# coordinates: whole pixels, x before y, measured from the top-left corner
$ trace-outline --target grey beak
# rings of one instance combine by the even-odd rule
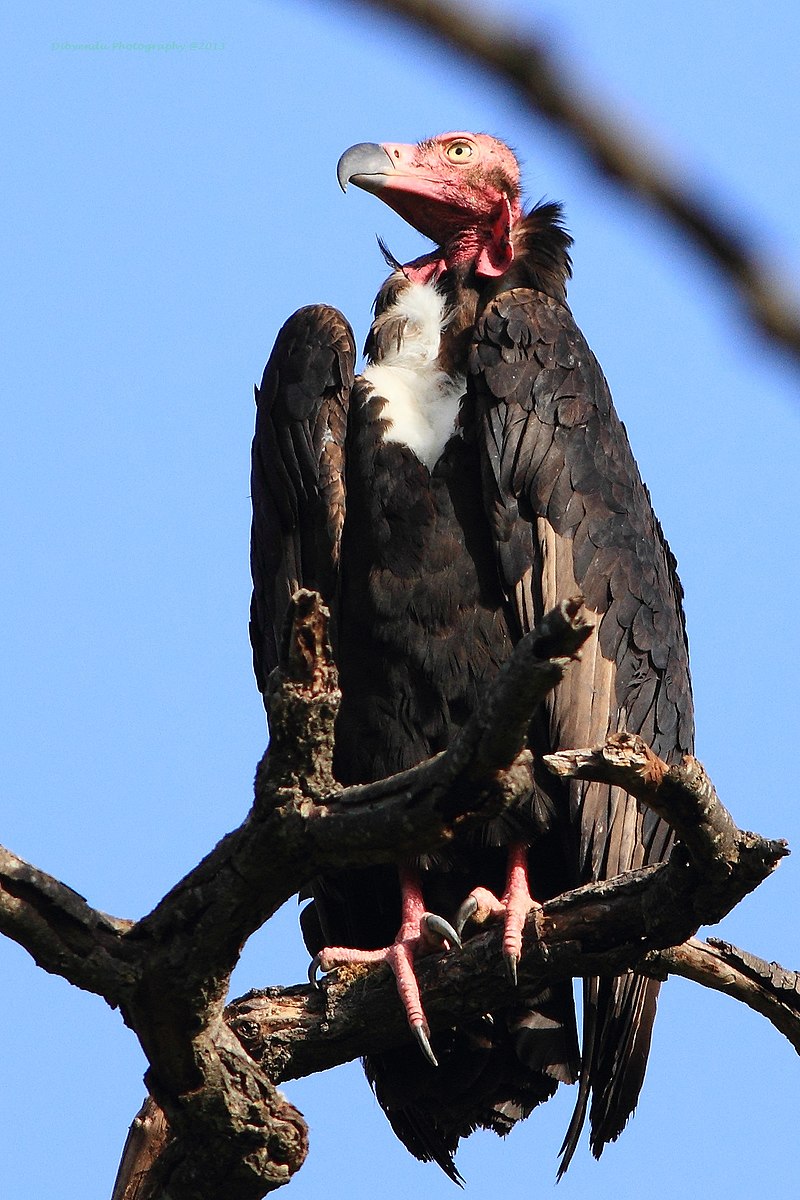
[[[394,171],[394,165],[388,153],[377,143],[359,143],[346,150],[339,160],[337,167],[337,179],[342,190],[346,191],[348,183],[352,182],[366,191],[379,191],[385,184],[386,176]]]

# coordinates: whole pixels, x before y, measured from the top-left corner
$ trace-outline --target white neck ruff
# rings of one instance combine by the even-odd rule
[[[465,389],[464,376],[451,377],[437,364],[441,335],[449,320],[445,298],[433,283],[410,282],[401,292],[390,312],[397,320],[401,334],[383,354],[379,362],[371,362],[362,374],[386,402],[381,415],[389,423],[383,439],[407,445],[430,470],[436,464],[446,443],[455,432],[459,405]]]

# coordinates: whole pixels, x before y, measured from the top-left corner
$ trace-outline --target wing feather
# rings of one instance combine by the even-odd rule
[[[672,762],[692,749],[693,717],[681,589],[672,557],[635,464],[624,429],[613,408],[605,378],[565,304],[549,296],[521,289],[503,293],[488,305],[479,321],[471,356],[469,384],[482,422],[484,496],[502,582],[523,632],[554,603],[580,590],[599,623],[598,631],[549,704],[549,749],[597,745],[618,728],[642,733],[658,753]],[[591,1147],[596,1154],[622,1130],[637,1101],[647,1059],[659,985],[632,974],[615,980],[586,981],[582,1081],[576,1114],[565,1141],[563,1168],[574,1150],[591,1092]],[[618,789],[593,784],[572,786],[569,803],[581,880],[604,878],[665,857],[672,845],[670,828]]]
[[[355,348],[352,330],[339,311],[318,304],[298,310],[281,329],[255,395],[257,411],[252,451],[251,492],[252,499],[251,566],[254,587],[251,604],[250,631],[256,679],[264,694],[268,677],[278,660],[278,641],[289,599],[300,586],[318,589],[329,606],[334,606],[341,534],[345,515],[344,448],[349,398],[353,382]]]

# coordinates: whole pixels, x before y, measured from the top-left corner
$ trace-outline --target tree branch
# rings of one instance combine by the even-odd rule
[[[603,747],[593,750],[564,751],[542,757],[545,765],[560,778],[587,780],[617,785],[648,806],[672,826],[697,873],[696,905],[700,924],[716,923],[763,878],[762,870],[767,861],[775,864],[789,853],[785,841],[770,841],[738,829],[730,813],[723,806],[701,764],[691,756],[686,756],[681,764],[668,767],[638,736],[622,733],[610,736]],[[740,890],[737,898],[729,890],[733,882]]]
[[[256,990],[229,1005],[225,1019],[247,1049],[276,1084],[322,1071],[367,1053],[376,1053],[401,1043],[407,1037],[406,1022],[397,1000],[395,985],[386,970],[341,970],[325,980],[322,990],[301,986]],[[800,1054],[800,975],[715,939],[704,942],[692,937],[678,946],[641,954],[641,947],[630,945],[600,959],[599,968],[607,972],[632,966],[659,979],[675,974],[733,997],[767,1018]],[[490,931],[470,941],[460,953],[422,960],[418,965],[426,1012],[435,1029],[513,1002],[520,994],[510,986],[500,955],[500,931]],[[538,959],[550,979],[596,971],[598,963],[584,955],[578,943],[567,939],[560,947],[548,938],[549,954]],[[607,914],[612,926],[618,918],[614,897],[637,885],[633,876],[613,882],[610,898],[606,885],[595,885],[561,899],[568,905],[576,902],[583,921],[594,926],[598,902],[610,907]],[[134,1122],[132,1138],[140,1136],[142,1122],[155,1123],[154,1146],[159,1150],[164,1136],[163,1116],[151,1099]],[[527,954],[520,966],[520,987],[537,976],[532,957]],[[146,1200],[145,1194],[133,1190],[115,1193],[111,1200]]]
[[[258,768],[255,803],[242,827],[230,834],[145,917],[134,924],[97,914],[69,889],[9,855],[0,864],[0,927],[32,952],[41,965],[105,996],[135,1031],[151,1064],[147,1084],[168,1120],[172,1135],[152,1158],[144,1182],[136,1162],[153,1150],[148,1137],[163,1137],[163,1122],[140,1122],[132,1134],[141,1149],[126,1155],[128,1178],[118,1179],[117,1195],[193,1200],[224,1195],[232,1200],[254,1200],[286,1182],[304,1160],[306,1126],[222,1019],[230,973],[246,938],[303,884],[325,869],[387,861],[429,850],[514,803],[529,785],[529,753],[524,747],[530,713],[562,676],[591,630],[578,600],[563,602],[522,642],[487,694],[486,703],[444,753],[412,770],[373,785],[342,790],[332,776],[333,730],[339,695],[327,637],[327,615],[315,593],[296,595],[285,666],[271,683],[271,746]]]
[[[82,989],[103,995],[113,1007],[133,980],[133,970],[120,953],[121,937],[132,927],[133,922],[119,920],[94,909],[75,891],[24,861],[0,845],[0,932],[26,948],[39,966],[51,973],[61,975]]]
[[[575,69],[555,60],[542,43],[528,33],[522,35],[500,25],[495,16],[485,17],[475,8],[442,0],[357,0],[362,5],[403,18],[459,54],[459,62],[467,57],[511,88],[536,115],[549,122],[569,138],[603,176],[610,178],[679,229],[737,292],[748,321],[800,363],[800,312],[796,298],[789,295],[755,249],[756,239],[745,233],[744,219],[731,219],[698,192],[681,185],[652,148],[642,152],[643,137],[634,140],[627,135],[623,124],[595,105],[578,83]]]
[[[800,975],[773,962],[767,962],[722,940],[710,939],[706,942],[693,938],[681,945],[649,955],[644,965],[644,971],[660,978],[668,974],[678,975],[731,996],[767,1018],[791,1043],[800,1054]]]
[[[590,632],[579,599],[562,602],[516,649],[477,711],[445,752],[409,771],[363,787],[341,789],[332,778],[333,733],[339,693],[327,638],[327,615],[315,593],[296,595],[285,666],[271,682],[272,743],[257,772],[255,802],[243,826],[229,835],[139,923],[124,922],[95,911],[76,893],[5,851],[0,856],[0,928],[31,951],[39,963],[116,1004],[137,1034],[151,1065],[146,1079],[154,1101],[133,1127],[115,1190],[117,1200],[255,1200],[287,1182],[306,1156],[306,1125],[274,1084],[406,1041],[407,1031],[394,984],[383,969],[339,971],[318,993],[308,988],[268,989],[222,1010],[231,970],[248,935],[307,880],[325,869],[393,860],[439,846],[512,804],[529,789],[528,723],[536,707],[561,678]],[[700,924],[717,921],[776,867],[787,847],[738,830],[696,759],[668,768],[639,739],[619,734],[598,751],[569,751],[547,757],[547,765],[561,776],[617,783],[668,819],[682,839],[668,862],[574,890],[547,902],[526,923],[518,984],[639,969],[714,974],[688,942]],[[515,995],[502,966],[501,931],[496,927],[472,939],[461,952],[421,960],[418,975],[431,1028],[513,1003]],[[795,978],[738,953],[739,989],[794,1032],[797,1017],[775,990]]]
[[[647,964],[672,971],[669,958],[655,952],[687,942],[701,924],[716,923],[774,870],[788,851],[783,841],[772,841],[738,830],[697,760],[687,757],[680,766],[668,767],[637,736],[614,735],[601,750],[565,752],[544,759],[561,777],[576,777],[620,785],[664,816],[687,841],[674,849],[669,861],[575,889],[544,903],[526,922],[519,975],[520,987],[539,981],[618,973]],[[399,1044],[406,1029],[390,972],[360,968],[343,970],[323,982],[323,999],[305,988],[275,989],[252,993],[227,1009],[228,1021],[271,1078],[281,1082]],[[471,940],[458,952],[424,959],[416,966],[424,1008],[432,1030],[513,1003],[515,994],[502,965],[502,928],[496,927]],[[800,1031],[800,1012],[793,1018]]]

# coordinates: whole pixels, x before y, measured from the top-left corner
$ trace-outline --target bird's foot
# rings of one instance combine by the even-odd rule
[[[412,1032],[424,1055],[434,1066],[438,1065],[430,1040],[430,1031],[421,1002],[419,987],[414,968],[414,960],[428,954],[461,946],[461,938],[456,929],[441,917],[424,910],[420,888],[403,883],[403,921],[394,942],[383,948],[372,950],[342,947],[325,947],[315,956],[309,968],[309,978],[313,985],[317,983],[317,970],[327,972],[347,965],[387,963],[394,975],[399,996]]]
[[[509,979],[515,986],[517,982],[517,968],[522,954],[522,936],[525,923],[531,911],[540,912],[542,906],[532,897],[529,886],[527,863],[527,844],[515,843],[510,847],[505,891],[501,899],[483,887],[475,888],[460,906],[455,919],[455,925],[460,936],[468,920],[477,926],[502,918],[504,922],[503,954]]]

